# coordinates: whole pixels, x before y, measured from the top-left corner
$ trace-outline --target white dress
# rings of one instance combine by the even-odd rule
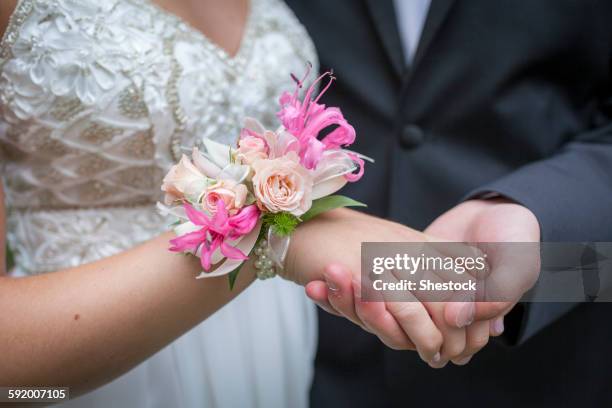
[[[166,222],[156,212],[154,204],[160,197],[161,178],[181,153],[181,146],[191,146],[195,138],[203,136],[229,142],[236,139],[243,116],[253,116],[269,127],[274,127],[277,99],[282,90],[293,88],[289,73],[303,73],[307,62],[317,63],[312,41],[287,6],[278,0],[252,0],[247,25],[238,55],[231,57],[202,34],[148,0],[20,0],[0,47],[0,94],[2,110],[0,121],[0,153],[7,204],[7,238],[16,260],[15,276],[40,274],[93,261],[123,251],[166,230]],[[257,282],[216,314],[126,374],[99,389],[65,404],[71,407],[267,407],[306,407],[316,343],[316,313],[299,286],[279,279]]]

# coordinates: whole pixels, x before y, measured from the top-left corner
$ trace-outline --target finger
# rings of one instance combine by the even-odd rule
[[[471,324],[475,320],[476,308],[476,303],[471,301],[463,302],[458,302],[452,301],[444,304],[444,319],[446,324],[452,327],[459,328],[463,328]]]
[[[471,260],[467,262],[459,269],[453,271],[453,273],[462,275],[466,273],[477,279],[484,279],[490,271],[486,263],[487,254],[480,249],[476,243],[454,242],[444,239],[438,238],[434,236],[428,236],[428,249],[442,257],[448,257],[456,259]]]
[[[499,316],[507,313],[515,304],[515,302],[476,302],[475,320],[490,320]]]
[[[328,289],[326,283],[322,281],[312,281],[306,285],[305,290],[308,297],[312,300],[321,308],[327,312],[334,315],[339,316],[343,316],[336,311],[328,301]]]
[[[447,302],[445,309],[445,319],[448,324],[455,327],[466,327],[474,321],[487,321],[506,314],[514,305],[514,303],[508,302]]]
[[[394,294],[382,293],[386,298],[386,309],[396,320],[406,334],[414,344],[422,360],[430,364],[437,364],[441,362],[441,350],[443,339],[442,333],[437,328],[425,307],[411,292],[407,291],[401,295],[407,300],[400,302],[394,301],[387,299]],[[389,275],[389,282],[398,283],[393,275]]]
[[[358,316],[368,330],[379,337],[382,342],[390,348],[397,350],[417,350],[414,344],[409,338],[393,316],[387,310],[384,302],[378,301],[366,302],[361,299],[361,284],[358,278],[353,280],[353,287],[355,302],[355,309]]]
[[[444,364],[462,354],[466,346],[466,329],[454,327],[447,324],[444,317],[445,302],[426,302],[425,307],[428,311],[434,323],[443,336],[443,344],[441,348],[441,364]],[[438,368],[435,364],[433,368]]]
[[[355,308],[352,279],[352,273],[345,266],[338,264],[331,264],[325,267],[324,273],[324,277],[327,283],[328,289],[328,299],[329,303],[335,310],[348,319],[359,326],[363,326],[362,322],[357,315]]]
[[[490,335],[496,337],[502,335],[505,329],[504,321],[507,314],[512,310],[515,305],[514,304],[509,307],[500,315],[490,321]]]
[[[468,301],[473,302],[476,298],[476,292],[472,288],[477,285],[476,280],[468,275],[455,275],[458,277],[447,280],[445,276],[440,274],[436,271],[425,271],[416,278],[411,278],[415,283],[415,290],[411,291],[420,302],[463,302]],[[444,285],[449,285],[445,288],[444,289]]]
[[[466,328],[466,343],[464,351],[458,356],[451,360],[456,365],[465,365],[471,360],[472,356],[482,349],[489,341],[489,321],[478,321]]]
[[[432,288],[426,287],[422,287],[423,284],[434,285],[440,285],[446,281],[434,271],[424,271],[420,270],[413,274],[406,274],[393,269],[391,273],[396,280],[399,281],[405,280],[415,282],[417,286],[411,292],[418,301],[425,302],[439,302],[448,301],[455,293],[452,289],[446,290],[435,290]]]
[[[491,272],[484,283],[484,296],[477,300],[483,300],[502,303],[517,302],[536,282],[539,275],[541,261],[539,245],[532,243],[498,243],[480,244],[488,255]]]
[[[432,321],[423,305],[415,299],[414,301],[406,302],[387,302],[386,307],[387,311],[392,315],[409,338],[414,344],[422,360],[428,363],[432,362],[437,363],[441,361],[441,354],[440,350],[442,346],[443,338],[441,333]]]
[[[496,318],[489,321],[489,330],[490,336],[496,337],[501,335],[504,331],[505,327],[504,326],[504,316],[503,316]]]
[[[437,251],[436,248],[427,247],[420,250],[422,262],[417,266],[397,268],[390,271],[396,279],[417,283],[417,288],[412,291],[420,301],[448,301],[452,297],[459,295],[465,297],[472,296],[474,291],[471,288],[476,285],[477,281],[473,276],[469,274],[463,266],[456,269],[449,267],[449,263],[443,260],[451,258]],[[431,285],[440,284],[453,282],[453,287],[445,290],[436,289]]]

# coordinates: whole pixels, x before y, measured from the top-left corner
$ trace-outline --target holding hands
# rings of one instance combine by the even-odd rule
[[[499,198],[488,200],[470,200],[459,205],[440,216],[422,233],[392,222],[346,210],[336,211],[324,219],[302,225],[311,233],[320,228],[329,228],[332,223],[336,232],[345,231],[341,240],[326,238],[326,232],[321,231],[321,251],[302,252],[298,250],[290,251],[287,268],[297,274],[291,278],[306,285],[307,295],[326,311],[344,317],[379,337],[388,347],[399,350],[416,350],[424,361],[434,368],[441,368],[450,361],[458,365],[468,364],[473,355],[487,344],[490,336],[498,336],[504,332],[503,317],[511,310],[521,297],[537,281],[539,270],[539,252],[535,250],[522,254],[519,262],[500,246],[494,251],[488,252],[488,268],[487,284],[503,291],[504,297],[495,297],[494,301],[427,301],[408,292],[411,301],[366,301],[361,299],[361,271],[359,251],[362,242],[423,242],[440,241],[473,242],[540,242],[540,231],[537,219],[527,208],[508,200]],[[300,234],[295,233],[295,248],[299,248]],[[336,263],[329,264],[329,253],[335,254]],[[325,270],[322,277],[311,272]],[[293,269],[300,266],[309,270]]]

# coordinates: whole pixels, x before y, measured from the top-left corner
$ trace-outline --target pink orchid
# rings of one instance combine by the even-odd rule
[[[346,120],[339,109],[334,107],[327,107],[323,104],[319,104],[318,101],[331,85],[334,79],[331,72],[327,72],[317,78],[307,91],[302,102],[299,98],[299,92],[310,71],[310,67],[302,81],[294,77],[297,85],[293,94],[284,91],[279,100],[281,108],[277,115],[285,129],[297,138],[300,146],[299,155],[302,163],[308,170],[316,167],[325,150],[332,149],[337,149],[343,146],[351,145],[355,139],[355,130]],[[315,98],[313,94],[317,83],[329,76],[329,82]],[[337,127],[321,140],[317,139],[320,132],[331,126]]]
[[[263,141],[265,145],[264,153],[266,154],[268,159],[275,159],[283,156],[292,151],[299,153],[300,149],[300,146],[297,138],[282,128],[275,132],[266,129],[254,118],[247,117],[244,121],[244,125],[240,133],[240,137],[238,143],[239,148],[242,141],[250,137],[259,139]]]
[[[227,241],[234,241],[241,238],[251,232],[257,224],[260,213],[256,205],[245,206],[236,214],[231,217],[222,200],[217,200],[217,212],[211,217],[205,213],[197,210],[189,204],[184,204],[186,215],[191,222],[197,226],[202,226],[199,230],[185,234],[171,240],[172,247],[169,249],[174,252],[201,251],[201,264],[205,271],[209,271],[212,265],[211,258],[218,248],[226,258],[232,259],[245,260],[249,257],[237,248],[229,245]]]

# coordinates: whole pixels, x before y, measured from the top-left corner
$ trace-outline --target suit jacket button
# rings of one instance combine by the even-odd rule
[[[408,149],[417,147],[419,145],[424,142],[425,138],[424,132],[418,125],[409,124],[404,126],[401,132],[400,137],[400,143],[403,147]]]

